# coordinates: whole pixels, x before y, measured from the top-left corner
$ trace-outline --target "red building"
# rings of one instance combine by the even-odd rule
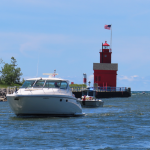
[[[106,40],[104,44],[102,42],[102,50],[100,52],[100,63],[93,63],[94,77],[94,83],[96,83],[99,85],[97,86],[104,87],[116,87],[117,82],[117,78],[118,64],[116,63],[111,63],[111,57],[112,51],[111,53],[110,45],[106,43],[108,42]]]

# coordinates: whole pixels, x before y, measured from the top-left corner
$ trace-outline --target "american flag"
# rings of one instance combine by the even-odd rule
[[[110,30],[111,29],[111,25],[105,25],[104,28]]]

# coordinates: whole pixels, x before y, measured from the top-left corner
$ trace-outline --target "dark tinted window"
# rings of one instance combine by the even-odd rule
[[[82,96],[87,95],[87,91],[83,91],[82,94]]]
[[[63,81],[62,82],[60,81],[49,81],[47,80],[44,87],[47,88],[57,88],[66,89],[68,85],[67,82]]]
[[[63,81],[62,80],[60,88],[62,89],[66,89],[68,85],[67,82]]]
[[[93,91],[89,91],[88,94],[88,96],[93,96]]]
[[[48,81],[47,79],[45,86],[43,87],[48,88],[60,88],[61,83],[59,82],[61,81]]]
[[[39,80],[35,83],[34,88],[42,88],[45,82],[45,80]]]
[[[35,82],[35,80],[26,80],[23,84],[21,88],[25,88],[32,87]]]

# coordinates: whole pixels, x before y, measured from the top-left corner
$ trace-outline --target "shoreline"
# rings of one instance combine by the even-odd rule
[[[7,90],[6,88],[0,88],[0,102],[4,102],[8,100],[6,98]]]

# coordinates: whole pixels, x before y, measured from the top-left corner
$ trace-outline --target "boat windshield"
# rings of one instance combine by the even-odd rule
[[[35,80],[26,80],[23,84],[21,88],[25,88],[32,87],[35,82]]]
[[[82,96],[86,95],[91,96],[93,96],[93,91],[83,91],[82,94]]]
[[[86,96],[87,95],[87,91],[83,91],[82,94],[82,96]]]
[[[21,88],[27,88],[31,87],[36,88],[54,88],[67,89],[68,85],[69,84],[65,81],[58,81],[46,80],[46,82],[45,84],[45,80],[26,80],[23,84]]]
[[[88,95],[91,96],[93,96],[93,91],[88,91]]]
[[[33,87],[36,88],[42,88],[44,86],[45,80],[38,80],[34,85]]]

